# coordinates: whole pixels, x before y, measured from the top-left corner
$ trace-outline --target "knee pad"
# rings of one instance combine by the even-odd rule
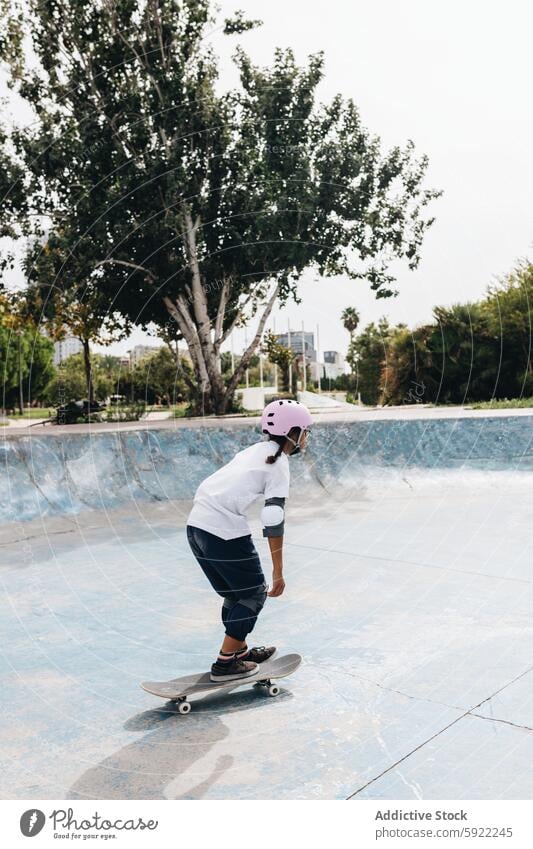
[[[263,587],[251,596],[241,598],[230,606],[223,605],[222,612],[223,621],[226,629],[226,634],[240,641],[244,641],[248,633],[252,631],[256,623],[259,614],[266,600],[266,587]]]
[[[239,599],[237,603],[249,608],[249,610],[257,616],[263,607],[267,596],[267,590],[265,585],[263,585],[255,591],[252,595]]]

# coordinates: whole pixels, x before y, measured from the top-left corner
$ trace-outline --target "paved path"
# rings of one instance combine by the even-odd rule
[[[347,423],[359,421],[398,421],[479,418],[508,418],[533,415],[533,408],[481,410],[458,407],[426,407],[422,405],[376,408],[359,408],[352,404],[345,407],[331,408],[312,414],[316,423]],[[71,425],[41,425],[28,430],[27,426],[10,426],[9,429],[0,428],[0,440],[3,432],[5,436],[10,437],[22,434],[51,435],[79,433],[122,432],[142,429],[168,429],[191,428],[250,427],[259,423],[260,416],[237,415],[219,416],[148,420],[142,422],[98,423]]]

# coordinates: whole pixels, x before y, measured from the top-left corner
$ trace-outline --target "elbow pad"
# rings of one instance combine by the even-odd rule
[[[261,519],[263,526],[263,537],[279,537],[283,536],[284,530],[284,508],[285,498],[270,498],[265,501],[265,505],[261,512]]]

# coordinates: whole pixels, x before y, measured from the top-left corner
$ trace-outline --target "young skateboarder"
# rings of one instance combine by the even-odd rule
[[[268,404],[261,417],[261,427],[268,440],[259,442],[237,453],[231,461],[202,482],[197,491],[187,525],[187,537],[193,553],[215,591],[224,598],[222,613],[225,635],[217,660],[212,664],[211,681],[225,681],[253,675],[259,664],[275,655],[275,647],[247,648],[246,637],[253,629],[267,596],[278,597],[284,592],[282,549],[284,525],[284,505],[289,493],[290,474],[288,457],[306,448],[312,418],[306,407],[297,401],[281,400]],[[245,511],[261,495],[265,500],[261,515],[264,536],[268,538],[273,567],[272,586],[268,593],[259,557],[252,540]]]

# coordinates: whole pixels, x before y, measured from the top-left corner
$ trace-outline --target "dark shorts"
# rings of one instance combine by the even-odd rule
[[[266,584],[259,557],[250,535],[229,540],[225,540],[201,529],[188,525],[186,529],[188,541],[192,551],[213,588],[221,597],[236,602],[244,598],[258,597],[266,593]]]

